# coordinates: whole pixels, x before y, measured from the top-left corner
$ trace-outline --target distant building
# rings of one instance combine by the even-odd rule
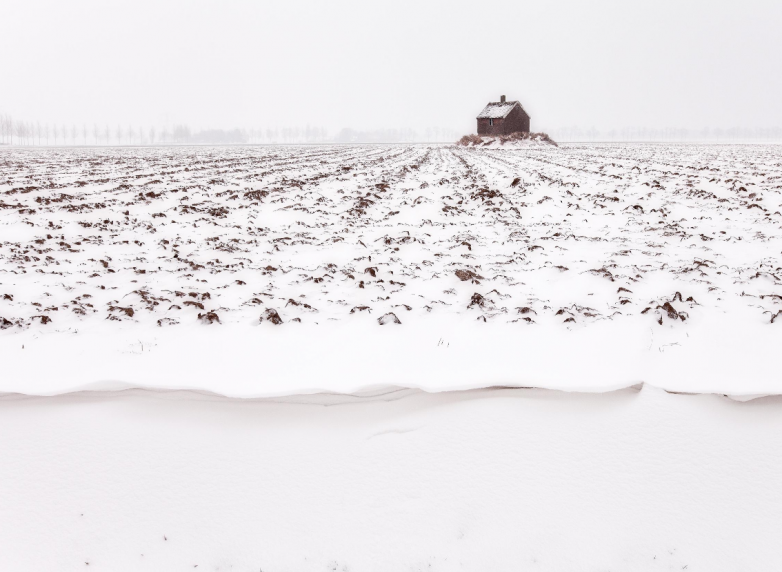
[[[502,95],[499,102],[489,102],[477,117],[477,127],[478,135],[505,135],[516,132],[530,132],[530,117],[525,111],[518,101],[514,101],[506,102],[506,96]]]

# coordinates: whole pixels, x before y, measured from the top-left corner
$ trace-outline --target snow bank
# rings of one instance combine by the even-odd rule
[[[594,395],[531,390],[486,390],[432,395],[403,389],[350,398],[315,396],[281,400],[236,401],[197,393],[137,391],[74,394],[52,398],[1,397],[0,403],[0,487],[3,493],[0,527],[2,570],[110,570],[114,572],[155,570],[356,571],[377,569],[449,571],[474,570],[706,570],[710,572],[781,569],[782,557],[777,543],[782,511],[782,400],[773,397],[740,404],[720,397],[672,395],[645,385],[644,389]]]
[[[0,390],[35,395],[51,395],[84,389],[143,387],[197,389],[233,397],[259,397],[327,391],[353,393],[378,385],[403,385],[433,392],[494,386],[538,387],[590,392],[609,391],[645,381],[672,391],[746,395],[782,393],[778,360],[773,359],[782,343],[782,335],[770,324],[745,324],[739,319],[715,315],[694,326],[660,327],[641,316],[630,323],[609,321],[563,329],[556,324],[485,324],[467,316],[434,320],[406,318],[403,324],[379,326],[374,316],[364,316],[359,322],[316,325],[259,323],[252,325],[203,325],[181,328],[130,325],[121,329],[109,322],[74,333],[42,334],[36,329],[0,338],[3,373]]]

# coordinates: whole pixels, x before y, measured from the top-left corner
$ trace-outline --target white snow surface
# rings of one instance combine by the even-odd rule
[[[409,146],[367,146],[0,150],[0,391],[47,395],[87,388],[150,387],[190,388],[243,397],[326,391],[348,392],[390,384],[439,391],[501,385],[604,391],[644,382],[675,391],[752,395],[782,393],[778,349],[782,344],[782,163],[779,146],[619,145],[566,145],[507,149]]]
[[[387,570],[443,572],[468,570],[517,571],[768,571],[782,569],[779,535],[782,523],[782,397],[771,397],[740,403],[715,395],[673,395],[648,386],[595,395],[532,389],[477,390],[431,394],[405,388],[350,397],[321,395],[258,400],[228,399],[202,393],[150,391],[84,392],[52,397],[3,396],[0,400],[0,539],[0,571],[261,571],[337,572]]]

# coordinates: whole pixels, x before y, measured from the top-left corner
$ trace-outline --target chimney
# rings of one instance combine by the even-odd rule
[[[501,95],[500,100],[501,103],[505,103],[506,101],[506,97],[505,95]]]

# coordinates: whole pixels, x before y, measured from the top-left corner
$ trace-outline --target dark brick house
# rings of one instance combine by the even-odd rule
[[[525,111],[518,101],[514,101],[506,102],[506,97],[502,95],[499,102],[489,102],[477,117],[477,127],[478,135],[505,135],[516,132],[530,132],[530,117]]]

